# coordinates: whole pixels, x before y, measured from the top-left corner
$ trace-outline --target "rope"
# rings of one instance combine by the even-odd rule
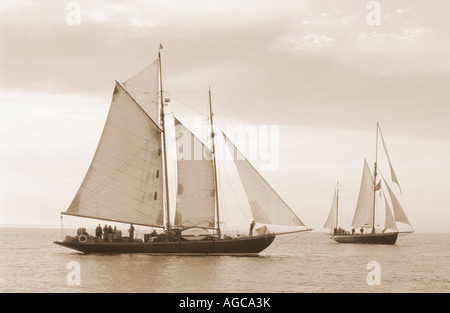
[[[287,240],[276,245],[272,245],[267,248],[266,251],[270,249],[273,249],[289,242],[293,241],[294,239],[298,239],[294,237],[294,238]],[[307,233],[308,232],[303,232],[298,234],[303,235]]]
[[[185,90],[185,91],[191,98],[193,102],[196,106],[199,106],[194,97],[192,97],[193,92],[190,92],[178,76],[174,69],[171,66],[167,61],[168,60],[164,59],[164,63],[167,64],[168,68],[171,70],[178,81],[182,86]],[[203,115],[204,115],[204,113],[197,109],[185,103],[184,103],[178,99],[177,100],[191,108],[196,111]],[[200,92],[195,92],[198,93],[202,93]],[[175,96],[174,98],[176,99]]]

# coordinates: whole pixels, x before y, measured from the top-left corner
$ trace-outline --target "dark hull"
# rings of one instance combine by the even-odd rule
[[[360,235],[362,234],[348,235],[336,235],[330,237],[338,243],[346,243],[369,244],[386,244],[393,245],[396,241],[399,233],[385,233],[383,234],[366,234]]]
[[[86,254],[99,253],[109,253],[113,254],[128,253],[166,254],[209,255],[249,255],[258,254],[269,246],[275,238],[275,235],[260,236],[240,238],[213,240],[209,239],[194,241],[180,240],[182,241],[160,242],[148,242],[144,243],[140,242],[128,243],[112,243],[88,242],[84,243],[76,242],[53,242],[56,244],[82,252]]]

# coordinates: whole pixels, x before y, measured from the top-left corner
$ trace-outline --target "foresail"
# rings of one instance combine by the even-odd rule
[[[110,108],[102,135],[92,161],[85,177],[74,199],[65,214],[144,225],[163,226],[163,191],[161,141],[160,129],[149,117],[120,84],[116,83]]]
[[[337,197],[336,190],[335,190],[332,204],[328,217],[323,227],[324,228],[328,228],[333,229],[338,226],[336,224],[337,206]]]
[[[216,128],[214,137],[216,152],[216,163],[219,204],[220,225],[222,233],[235,234],[245,232],[246,234],[253,219],[252,213],[250,207],[245,190],[230,152],[225,141],[223,132]]]
[[[143,109],[147,114],[155,123],[159,125],[159,117],[158,94],[159,87],[158,86],[159,80],[158,76],[159,66],[159,61],[157,60],[129,79],[122,83],[125,88]]]
[[[393,216],[388,202],[386,196],[383,191],[383,194],[382,192],[385,202],[385,224],[384,228],[387,229],[391,229],[396,231],[398,230]]]
[[[190,131],[178,120],[175,117],[175,127],[177,146],[177,171],[178,183],[176,213],[174,222],[175,226],[192,227],[194,226],[199,227],[211,228],[215,227],[215,200],[214,171],[211,151]]]
[[[392,189],[383,177],[384,183],[387,188],[392,205],[394,214],[395,221],[400,222],[407,224],[411,226],[410,222],[400,202],[396,196]]]
[[[359,195],[355,213],[353,220],[351,225],[355,227],[373,227],[373,213],[374,189],[373,178],[368,165],[366,159],[364,159],[364,166]]]
[[[223,135],[231,153],[236,167],[245,190],[254,220],[260,223],[287,226],[306,226],[300,219],[288,206],[244,156],[242,154],[224,133]]]

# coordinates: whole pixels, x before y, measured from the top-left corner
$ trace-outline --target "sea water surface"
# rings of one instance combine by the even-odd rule
[[[170,256],[138,254],[104,255],[85,255],[54,244],[53,240],[61,240],[61,229],[22,228],[0,228],[0,292],[7,293],[155,293],[286,293],[376,292],[450,293],[450,234],[422,234],[416,233],[399,237],[396,245],[373,245],[337,244],[326,235],[321,233],[294,234],[278,236],[270,247],[258,256],[249,257],[239,256]],[[80,285],[69,285],[72,269],[68,264],[74,260],[80,265]],[[374,267],[367,267],[372,260],[379,263],[379,285],[367,283],[373,280]]]

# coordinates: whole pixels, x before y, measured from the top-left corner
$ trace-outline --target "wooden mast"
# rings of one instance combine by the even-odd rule
[[[166,230],[169,230],[171,226],[170,219],[170,208],[169,204],[170,200],[169,195],[168,173],[167,164],[167,156],[166,135],[164,117],[164,100],[163,96],[162,73],[162,68],[161,55],[160,51],[163,47],[160,43],[159,52],[158,50],[159,69],[160,91],[160,100],[161,104],[160,111],[160,120],[162,132],[163,148],[163,156],[165,180],[166,198]]]
[[[339,198],[339,182],[337,182],[336,200],[336,228],[338,228],[338,214]]]
[[[375,208],[376,190],[377,183],[376,185],[377,171],[377,164],[378,146],[378,136],[379,124],[377,121],[376,138],[376,154],[374,168],[374,190],[373,209],[373,222],[372,233],[375,233]]]
[[[215,136],[213,124],[213,113],[212,108],[211,93],[211,89],[209,86],[208,96],[209,94],[209,101],[210,121],[211,129],[212,149],[213,163],[213,167],[215,186],[215,198],[216,214],[217,228],[217,232],[219,239],[221,236],[220,224],[219,207],[218,190],[217,169],[216,163],[215,148],[215,142],[214,138]]]

